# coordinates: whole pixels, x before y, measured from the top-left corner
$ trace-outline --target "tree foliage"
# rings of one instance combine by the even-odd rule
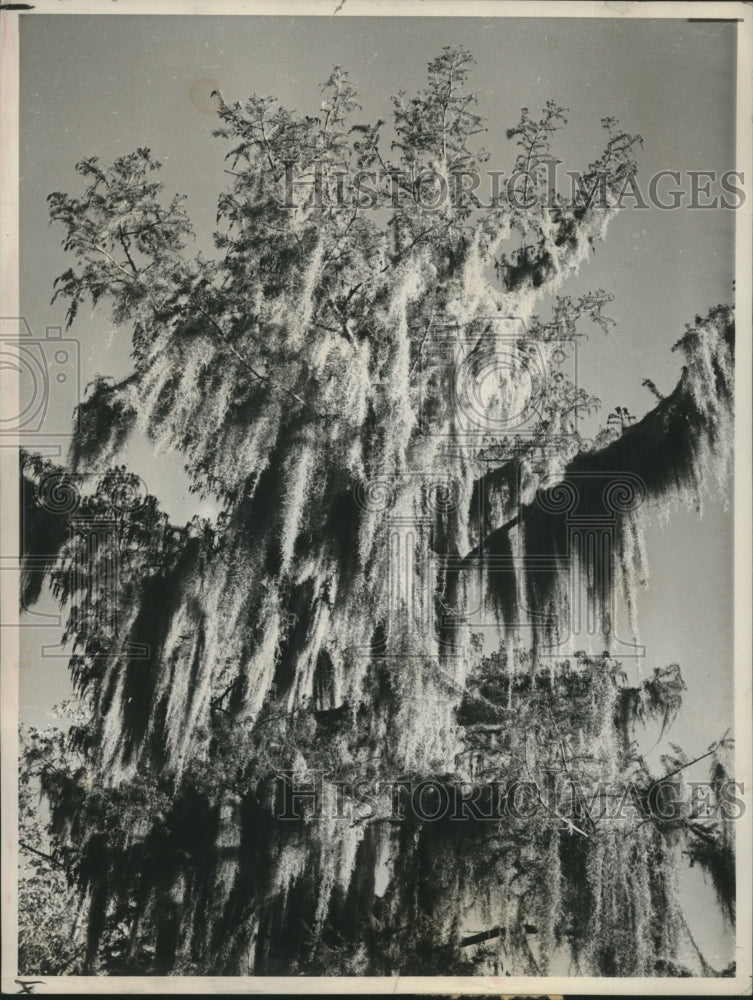
[[[134,372],[120,383],[98,378],[79,410],[81,428],[65,470],[28,455],[22,468],[29,557],[24,583],[27,603],[37,598],[46,579],[67,611],[74,681],[91,711],[71,735],[84,770],[44,771],[52,838],[88,916],[82,967],[87,972],[218,974],[420,974],[506,970],[539,975],[564,958],[597,975],[678,974],[687,938],[677,900],[677,853],[683,838],[708,843],[685,816],[660,823],[640,812],[655,782],[635,748],[635,721],[651,713],[670,725],[684,688],[674,664],[631,689],[611,655],[541,659],[569,612],[562,493],[575,485],[588,513],[601,503],[604,476],[633,475],[655,499],[699,494],[704,470],[723,467],[731,438],[733,316],[722,306],[688,330],[679,345],[687,361],[677,389],[644,418],[587,444],[578,433],[578,417],[599,403],[554,364],[587,323],[610,330],[603,289],[574,299],[559,290],[604,233],[640,141],[606,119],[606,149],[587,167],[586,181],[605,185],[611,200],[551,198],[542,178],[566,114],[554,103],[512,128],[525,206],[505,188],[492,208],[480,212],[466,192],[432,206],[444,176],[472,171],[485,161],[475,142],[485,128],[467,84],[471,55],[449,48],[430,63],[426,88],[394,99],[391,151],[382,153],[383,121],[363,125],[349,76],[336,66],[313,115],[298,114],[266,96],[228,105],[218,95],[218,137],[228,145],[228,189],[219,196],[214,258],[187,255],[189,224],[180,197],[165,200],[151,151],[142,149],[103,168],[95,157],[82,161],[83,197],[54,193],[49,204],[74,264],[57,282],[72,323],[82,301],[106,302],[132,343]],[[432,780],[458,806],[458,783],[526,780],[539,793],[554,770],[591,797],[598,781],[631,778],[636,817],[598,824],[577,796],[563,814],[456,823],[364,816],[278,819],[285,775],[323,772],[337,781]],[[219,516],[174,527],[116,456],[134,430],[181,454],[194,492],[217,501]],[[608,577],[630,596],[641,574],[640,512],[623,491],[612,507],[615,532]],[[466,621],[474,600],[492,610],[505,654],[485,659]],[[495,374],[480,423],[458,403],[457,372]],[[526,383],[538,403],[525,437],[511,422]],[[79,529],[83,519],[112,526],[93,548]],[[396,544],[402,564],[416,567],[407,589],[394,588]],[[607,588],[601,595],[605,642],[612,635]],[[582,555],[587,588],[595,594],[595,567]],[[49,485],[70,494],[70,503],[49,503]],[[547,319],[533,311],[545,292],[553,306]],[[728,868],[715,868],[721,893],[729,892]],[[511,314],[521,320],[513,335],[498,333]],[[83,486],[91,470],[105,470],[94,489]],[[50,965],[27,951],[30,972]],[[374,175],[369,196],[354,181]]]

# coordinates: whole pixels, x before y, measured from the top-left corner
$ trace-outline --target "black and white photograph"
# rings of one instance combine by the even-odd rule
[[[752,7],[743,3],[308,2],[203,4],[44,1],[1,5],[2,219],[0,255],[3,993],[95,993],[712,994],[751,994],[751,335]]]

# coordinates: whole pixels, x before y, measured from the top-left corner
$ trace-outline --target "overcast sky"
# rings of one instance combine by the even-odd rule
[[[638,162],[641,181],[660,169],[724,171],[735,168],[735,25],[661,20],[400,18],[210,17],[21,15],[21,309],[38,336],[47,325],[64,325],[64,302],[49,306],[53,279],[69,265],[59,245],[61,233],[48,227],[46,197],[52,190],[80,191],[74,162],[91,154],[105,161],[147,145],[162,163],[167,193],[183,192],[202,248],[209,250],[218,193],[225,185],[222,142],[209,136],[215,120],[208,94],[217,85],[228,103],[255,93],[274,95],[303,112],[316,113],[319,86],[336,62],[351,71],[366,121],[389,116],[389,96],[400,88],[411,92],[424,83],[426,63],[446,45],[464,44],[477,59],[471,82],[490,130],[483,140],[493,169],[510,170],[515,151],[503,136],[525,106],[536,112],[551,98],[569,108],[569,126],[555,148],[566,169],[584,169],[602,148],[601,117],[614,114],[627,131],[642,133],[645,145]],[[603,400],[603,414],[621,404],[640,417],[655,402],[640,382],[650,376],[665,394],[676,384],[682,360],[670,350],[688,321],[719,302],[731,302],[734,271],[734,211],[626,211],[611,225],[606,242],[564,291],[573,294],[602,287],[616,296],[608,311],[618,323],[607,339],[596,328],[581,349],[580,385]],[[680,507],[670,526],[650,525],[646,536],[651,582],[640,603],[639,620],[649,668],[679,661],[689,688],[685,712],[669,736],[694,756],[732,723],[732,515],[710,500],[702,519]],[[22,712],[32,721],[43,722],[50,705],[67,692],[65,660],[39,661],[40,630],[26,630],[21,681]],[[122,377],[128,370],[128,333],[113,330],[104,313],[89,318],[84,308],[71,333],[82,342],[82,385],[98,372]],[[154,459],[139,441],[127,458],[172,516],[181,521],[196,511],[178,457]],[[715,964],[725,965],[720,926],[697,928]],[[711,898],[692,882],[703,906]]]

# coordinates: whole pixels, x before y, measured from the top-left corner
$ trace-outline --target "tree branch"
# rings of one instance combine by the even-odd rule
[[[276,386],[271,378],[259,372],[243,357],[229,340],[221,327],[207,311],[203,308],[194,295],[192,295],[192,300],[199,311],[212,325],[220,336],[223,342],[240,363],[252,376],[258,380],[280,389],[294,399],[313,415],[319,419],[325,420],[327,417],[313,409],[305,400],[292,390],[283,386]]]
[[[498,926],[489,930],[468,936],[462,939],[459,944],[459,947],[463,948],[497,938],[506,936],[506,929],[502,927]]]
[[[65,871],[65,866],[56,858],[35,848],[23,840],[19,840],[19,847],[26,851],[30,852],[49,862],[50,863],[61,870]]]
[[[118,227],[119,240],[123,249],[129,264],[135,276],[139,277],[139,271],[130,255],[129,248],[126,238],[123,232],[122,226]]]

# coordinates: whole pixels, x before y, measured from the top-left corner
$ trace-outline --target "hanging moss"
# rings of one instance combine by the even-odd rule
[[[603,568],[603,553],[596,548],[572,550],[568,526],[597,525],[606,518],[612,527],[607,564],[612,581],[623,577],[630,590],[645,571],[634,540],[643,510],[649,509],[650,503],[688,497],[698,505],[701,499],[701,483],[713,477],[723,480],[729,461],[732,427],[731,353],[735,330],[729,310],[719,307],[681,341],[688,361],[677,388],[639,421],[601,449],[581,452],[569,462],[558,485],[539,491],[532,503],[520,498],[516,514],[503,527],[491,531],[481,522],[477,529],[488,552],[504,551],[512,528],[521,527],[521,557],[529,563],[524,575],[528,608],[537,641],[544,645],[557,645],[557,630],[569,617],[567,576],[574,556],[590,591]],[[517,585],[513,574],[489,574],[487,578],[491,598],[497,608],[507,607],[506,621],[515,621],[513,603]],[[517,490],[506,485],[522,475],[510,462],[476,482],[474,497],[496,494],[501,488],[515,498]],[[610,591],[591,594],[600,605],[602,620],[609,621]],[[472,555],[482,552],[477,546]]]
[[[546,413],[529,438],[496,430],[522,400],[530,350],[546,358],[588,318],[607,329],[603,291],[576,300],[556,295],[614,215],[585,204],[569,214],[547,207],[538,188],[526,214],[504,203],[480,220],[466,205],[431,214],[405,189],[407,208],[364,216],[347,204],[324,212],[309,193],[294,212],[281,207],[275,197],[293,143],[303,170],[323,161],[334,172],[377,165],[377,132],[351,127],[356,95],[339,68],[325,87],[326,127],[259,97],[218,110],[233,180],[220,201],[216,261],[184,256],[185,220],[176,201],[160,208],[148,150],[104,169],[84,160],[90,203],[56,194],[51,204],[77,262],[62,284],[71,299],[110,297],[117,322],[132,321],[135,374],[115,386],[100,378],[79,411],[82,433],[74,440],[70,468],[108,467],[134,426],[182,456],[196,492],[220,501],[218,518],[171,527],[152,501],[118,512],[118,588],[83,565],[65,516],[53,518],[33,496],[43,467],[26,467],[25,601],[38,598],[45,576],[69,611],[67,634],[76,645],[72,672],[93,706],[90,724],[77,737],[89,777],[47,780],[55,835],[71,854],[77,885],[88,901],[87,971],[214,975],[545,973],[562,947],[586,973],[628,976],[675,968],[680,939],[671,839],[680,829],[635,821],[598,825],[588,807],[599,781],[635,772],[639,803],[649,795],[650,777],[636,769],[630,741],[641,707],[669,724],[681,696],[677,677],[657,673],[641,688],[629,688],[612,658],[576,655],[540,670],[540,653],[558,643],[570,613],[569,574],[575,561],[608,635],[614,589],[622,583],[629,600],[644,571],[640,534],[643,499],[697,498],[710,469],[723,469],[731,443],[733,317],[722,306],[688,330],[678,345],[686,363],[678,388],[606,446],[586,451],[573,430],[576,415],[596,402],[573,385],[541,377]],[[464,87],[471,57],[448,49],[429,65],[429,89],[394,100],[396,147],[406,172],[481,163],[470,142],[482,124]],[[447,801],[446,815],[393,817],[391,793],[373,790],[374,815],[358,813],[365,801],[332,780],[432,782],[425,802]],[[112,278],[118,196],[144,217],[133,281]],[[525,109],[515,135],[525,164],[544,164],[565,111],[550,102],[537,124]],[[327,774],[322,816],[278,817],[288,774]],[[608,148],[593,169],[612,163],[615,183],[630,167],[637,137],[614,133],[610,118]],[[611,549],[573,548],[572,520],[603,520],[607,503]],[[468,634],[488,601],[505,651],[484,659]],[[548,775],[555,772],[581,788],[555,814],[540,809]],[[84,221],[101,237],[105,260],[94,264],[76,235]],[[457,379],[490,368],[495,385],[484,399]],[[728,841],[712,863],[729,893]],[[545,293],[555,298],[551,324],[532,312]],[[497,334],[507,315],[523,324],[515,340]],[[509,809],[522,785],[531,814]],[[84,626],[116,600],[118,613]]]
[[[60,551],[68,538],[70,515],[75,508],[77,493],[75,482],[62,475],[55,480],[54,488],[60,500],[61,504],[47,503],[40,497],[40,481],[44,474],[41,465],[37,475],[26,453],[22,452],[20,456],[20,488],[19,505],[21,528],[19,547],[21,558],[20,605],[22,610],[32,607],[39,598],[46,578],[57,560]],[[51,469],[47,466],[47,475]]]
[[[90,386],[87,399],[78,406],[76,417],[78,428],[72,439],[69,461],[72,470],[89,468],[104,456],[106,461],[122,449],[135,425],[137,413],[128,389],[136,383],[136,376],[131,376],[115,386],[111,380],[100,377]]]

